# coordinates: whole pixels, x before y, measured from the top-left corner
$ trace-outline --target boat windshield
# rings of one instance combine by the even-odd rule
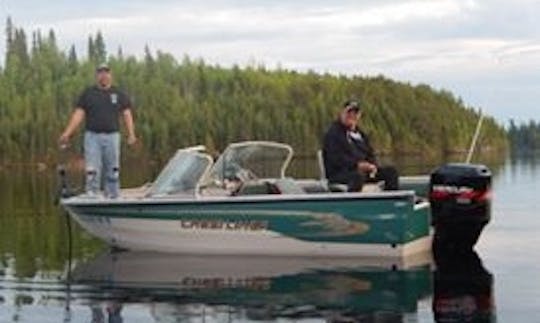
[[[152,186],[148,194],[150,196],[157,196],[179,194],[195,194],[197,190],[200,181],[207,172],[212,163],[211,157],[206,154],[200,153],[196,151],[188,149],[178,151],[161,172]]]
[[[285,177],[285,171],[292,157],[293,152],[290,146],[283,144],[271,142],[247,142],[230,144],[214,165],[210,173],[210,179],[214,181],[233,180],[241,180],[263,178],[281,178]]]

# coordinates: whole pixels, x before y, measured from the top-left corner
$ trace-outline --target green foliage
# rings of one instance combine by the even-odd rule
[[[540,122],[535,122],[534,120],[530,120],[528,123],[524,123],[517,125],[512,119],[508,130],[508,134],[511,144],[513,150],[525,152],[526,151],[540,151]]]
[[[478,112],[464,104],[447,91],[434,89],[426,85],[414,85],[393,81],[381,76],[375,77],[322,75],[314,72],[302,73],[283,69],[271,70],[258,66],[224,68],[186,57],[180,63],[171,55],[160,51],[152,52],[147,46],[142,59],[125,55],[120,48],[117,55],[108,55],[102,33],[89,37],[86,60],[79,59],[73,46],[65,53],[57,47],[56,36],[52,30],[44,38],[39,31],[33,33],[31,51],[26,50],[26,37],[24,31],[15,27],[9,19],[6,29],[7,48],[4,68],[0,72],[0,161],[55,159],[56,141],[72,110],[73,103],[85,86],[92,84],[95,65],[107,59],[112,68],[116,83],[132,97],[136,110],[136,126],[143,143],[143,153],[163,159],[179,147],[197,144],[205,144],[219,151],[233,141],[262,139],[286,142],[294,146],[299,154],[314,154],[328,125],[336,116],[344,99],[352,97],[361,99],[365,107],[363,126],[371,135],[379,151],[398,153],[421,153],[427,155],[439,155],[452,151],[461,151],[467,148],[479,116]],[[500,150],[506,147],[505,131],[491,118],[487,118],[479,147],[489,150]]]

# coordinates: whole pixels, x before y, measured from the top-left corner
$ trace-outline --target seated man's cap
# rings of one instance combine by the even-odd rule
[[[355,112],[360,112],[361,110],[360,102],[357,100],[348,100],[343,104],[343,108],[348,112],[354,111]]]

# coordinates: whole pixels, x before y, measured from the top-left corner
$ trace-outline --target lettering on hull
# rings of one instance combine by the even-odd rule
[[[183,229],[190,229],[194,230],[198,229],[215,230],[240,231],[262,231],[267,230],[269,226],[268,221],[252,220],[242,221],[244,220],[234,221],[210,220],[180,220],[180,227]]]

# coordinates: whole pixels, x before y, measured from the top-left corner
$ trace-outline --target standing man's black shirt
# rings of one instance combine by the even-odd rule
[[[85,110],[86,130],[98,133],[110,133],[119,131],[119,116],[122,111],[131,108],[131,103],[128,96],[114,86],[107,89],[103,89],[97,86],[93,86],[86,89],[79,98],[76,106]]]
[[[329,180],[332,180],[342,174],[347,172],[356,171],[358,163],[362,161],[366,161],[377,165],[375,153],[366,134],[358,129],[352,132],[348,129],[338,120],[333,123],[328,130],[324,138],[323,155],[326,173]]]

